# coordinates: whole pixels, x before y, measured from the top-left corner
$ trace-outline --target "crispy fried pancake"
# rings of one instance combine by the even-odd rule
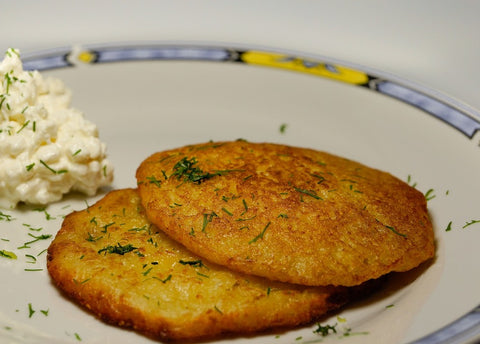
[[[213,142],[183,147],[153,154],[140,165],[136,174],[141,199],[149,219],[170,236],[183,244],[193,252],[214,262],[242,272],[281,281],[309,285],[337,285],[352,286],[394,271],[405,271],[413,268],[434,255],[434,238],[424,195],[396,177],[353,161],[315,150],[268,143],[251,143],[239,140],[232,142]]]
[[[60,230],[48,250],[48,270],[55,284],[71,298],[87,308],[106,322],[134,329],[149,336],[171,340],[213,337],[222,333],[248,333],[281,326],[292,326],[310,322],[330,310],[341,306],[358,290],[344,287],[307,287],[285,284],[229,271],[224,268],[208,262],[193,254],[161,232],[149,222],[144,214],[136,190],[125,189],[111,192],[96,204],[83,211],[75,212],[67,216]]]

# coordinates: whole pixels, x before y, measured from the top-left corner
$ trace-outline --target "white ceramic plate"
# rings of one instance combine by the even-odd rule
[[[344,343],[432,343],[473,341],[480,332],[480,249],[480,209],[478,204],[480,163],[480,115],[448,98],[391,76],[319,56],[246,47],[207,45],[130,44],[121,46],[102,45],[59,49],[23,56],[25,68],[42,70],[44,74],[61,78],[74,91],[73,104],[98,125],[101,137],[108,145],[109,157],[116,167],[114,188],[135,187],[135,169],[146,156],[156,151],[197,142],[243,138],[252,141],[269,141],[329,151],[389,172],[410,183],[426,194],[437,237],[437,255],[434,261],[408,273],[396,275],[383,291],[363,302],[352,305],[319,321],[323,325],[336,325],[337,333],[324,337],[314,333],[318,324],[289,331],[227,340],[245,343],[298,343],[337,342],[341,337]],[[150,339],[129,331],[106,325],[63,297],[51,283],[46,270],[45,251],[61,224],[63,216],[75,209],[81,209],[101,198],[101,194],[91,198],[69,195],[61,202],[40,210],[28,207],[2,212],[0,218],[0,249],[16,252],[18,259],[12,260],[0,257],[0,342],[53,343],[75,342],[98,343],[151,343]],[[32,241],[28,248],[19,248]]]

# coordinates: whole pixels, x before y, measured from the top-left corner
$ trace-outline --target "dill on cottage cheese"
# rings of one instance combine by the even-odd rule
[[[100,141],[96,125],[84,118],[84,113],[70,106],[71,92],[58,78],[44,77],[37,71],[24,71],[18,50],[8,49],[3,60],[0,64],[0,207],[13,208],[20,202],[31,204],[45,204],[60,200],[63,195],[71,191],[77,191],[93,196],[100,187],[110,184],[113,179],[113,168],[106,156],[106,145]]]

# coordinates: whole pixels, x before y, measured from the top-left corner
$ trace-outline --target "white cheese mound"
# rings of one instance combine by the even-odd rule
[[[71,191],[77,191],[93,196],[100,187],[110,184],[113,179],[113,167],[106,157],[106,145],[99,140],[97,126],[84,118],[84,114],[78,110],[70,107],[71,93],[59,79],[44,77],[37,71],[24,71],[18,50],[8,49],[0,66],[0,207],[13,208],[20,202],[42,205],[60,200],[63,195]]]

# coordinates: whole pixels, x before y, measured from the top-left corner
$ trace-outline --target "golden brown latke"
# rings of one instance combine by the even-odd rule
[[[306,287],[290,285],[233,272],[202,259],[169,238],[150,223],[144,215],[136,189],[125,189],[111,192],[96,204],[67,216],[60,230],[48,250],[48,270],[54,282],[66,295],[87,308],[106,322],[133,329],[152,337],[172,340],[211,337],[224,333],[235,333],[246,334],[266,329],[283,326],[293,326],[310,322],[327,312],[344,304],[358,289],[339,287]]]
[[[337,285],[352,286],[394,271],[405,271],[413,268],[434,255],[434,238],[424,195],[396,177],[353,161],[315,150],[268,143],[251,143],[241,140],[230,142],[212,142],[183,147],[153,154],[140,165],[136,174],[140,196],[148,217],[153,223],[193,252],[211,261],[245,273],[257,275],[280,281],[308,285]]]

